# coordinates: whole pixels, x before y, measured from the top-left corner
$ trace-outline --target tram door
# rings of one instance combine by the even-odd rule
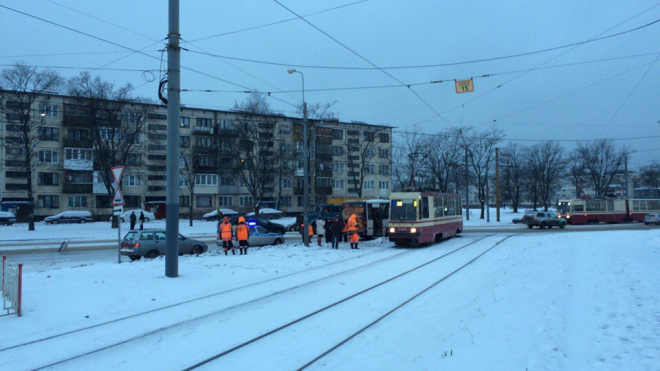
[[[368,235],[371,237],[377,238],[382,236],[383,225],[382,220],[382,214],[380,208],[381,204],[368,204],[368,212],[369,226]]]

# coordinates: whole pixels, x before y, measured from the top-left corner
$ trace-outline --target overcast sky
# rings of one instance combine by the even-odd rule
[[[573,47],[508,59],[441,67],[387,70],[397,81],[378,70],[344,70],[295,67],[304,72],[307,90],[421,83],[444,80],[448,82],[411,87],[431,108],[405,87],[305,93],[308,103],[337,102],[332,109],[340,119],[390,125],[408,131],[419,121],[422,131],[432,133],[452,126],[470,125],[486,129],[495,123],[511,139],[587,140],[601,138],[645,138],[617,142],[642,152],[632,155],[631,166],[640,166],[660,156],[660,119],[660,62],[653,64],[660,52],[660,22],[633,32]],[[532,52],[606,36],[633,29],[660,19],[660,5],[654,0],[594,0],[510,1],[369,0],[305,18],[310,22],[379,67],[406,66],[462,62]],[[296,20],[183,44],[182,65],[257,91],[272,92],[271,106],[274,110],[294,116],[293,105],[301,103],[300,76],[287,74],[288,67],[227,60],[192,52],[203,50],[216,55],[288,64],[368,68],[372,66],[302,20]],[[136,49],[158,58],[133,54],[106,67],[155,71],[158,78],[160,51],[167,32],[167,1],[0,0],[0,4]],[[0,8],[0,64],[11,64],[21,59],[38,66],[99,67],[129,54],[128,50]],[[272,0],[228,1],[181,0],[181,37],[185,41],[244,29],[296,17]],[[183,92],[182,104],[230,110],[235,101],[245,99],[244,89],[191,71],[182,71],[182,89],[222,90],[217,93]],[[157,99],[157,81],[147,83],[153,76],[137,71],[101,71],[94,72],[119,85],[129,82],[138,87],[135,95]],[[354,0],[278,0],[302,16],[358,1]],[[475,92],[456,95],[453,80],[474,77]],[[67,78],[80,70],[57,69]]]

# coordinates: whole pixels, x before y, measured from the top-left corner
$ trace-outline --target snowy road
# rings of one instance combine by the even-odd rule
[[[648,230],[553,234],[520,234],[495,245],[509,234],[472,234],[423,249],[396,249],[384,240],[364,243],[360,251],[305,248],[299,244],[256,250],[246,257],[211,254],[181,258],[181,277],[174,280],[162,279],[163,259],[119,265],[107,262],[90,262],[87,266],[67,267],[64,261],[26,274],[26,316],[0,320],[0,369],[25,370],[51,365],[57,370],[103,369],[182,370],[218,355],[222,355],[195,369],[296,370],[341,343],[336,349],[309,365],[309,369],[348,370],[410,369],[415,370],[449,369],[646,370],[659,368],[660,321],[657,266],[660,262],[660,230]],[[350,337],[425,289],[427,290],[358,335]],[[485,255],[443,281],[437,282],[486,251]]]

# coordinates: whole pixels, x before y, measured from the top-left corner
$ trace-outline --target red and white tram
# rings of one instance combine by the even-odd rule
[[[575,199],[573,200],[560,200],[558,203],[558,216],[565,219],[571,224],[591,224],[604,223],[643,222],[645,215],[649,213],[660,213],[660,200],[630,199]]]
[[[463,228],[462,205],[460,196],[456,194],[448,194],[430,191],[423,192],[395,192],[390,195],[389,240],[398,245],[411,244],[422,245],[440,241],[461,233]]]

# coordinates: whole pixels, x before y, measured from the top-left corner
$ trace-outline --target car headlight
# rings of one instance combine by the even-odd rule
[[[414,227],[410,229],[410,233],[416,233],[417,232],[417,228],[414,228]]]
[[[395,233],[395,228],[393,227],[392,226],[389,230],[390,233]]]

